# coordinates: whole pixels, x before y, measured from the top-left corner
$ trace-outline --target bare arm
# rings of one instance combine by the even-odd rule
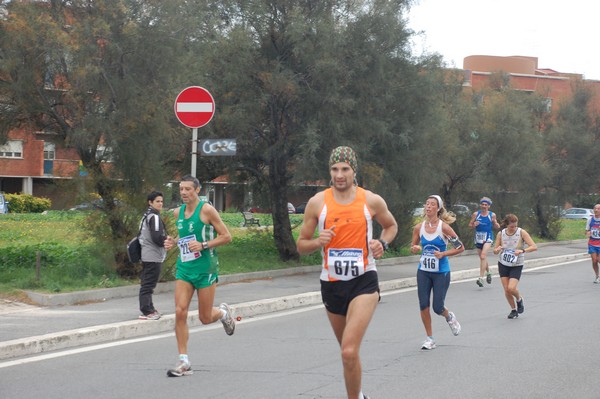
[[[501,233],[499,233],[496,238],[496,239],[493,251],[494,254],[499,254],[502,249],[502,237]]]
[[[500,225],[497,221],[497,218],[495,213],[492,213],[492,222],[493,228],[500,230]]]
[[[218,212],[212,205],[205,203],[202,208],[200,213],[200,217],[202,221],[206,224],[212,225],[217,233],[217,237],[214,239],[207,242],[208,248],[212,248],[224,245],[232,241],[232,237],[228,229],[222,220]],[[202,246],[200,244],[200,248],[195,250],[202,250]],[[190,243],[190,249],[193,250],[192,246]]]
[[[388,243],[392,242],[396,236],[398,231],[397,223],[394,217],[388,208],[386,203],[382,197],[367,190],[367,197],[366,197],[369,208],[374,213],[374,219],[382,226],[382,231],[379,239],[383,240]],[[377,239],[373,239],[369,241],[369,247],[375,259],[377,259],[383,256],[384,250],[382,243]]]
[[[323,205],[324,198],[324,194],[321,192],[312,197],[307,204],[305,210],[303,222],[297,242],[297,248],[300,255],[306,255],[314,252],[320,249],[330,242],[335,235],[335,226],[333,226],[320,232],[318,237],[314,237],[315,231],[317,227],[319,214]]]
[[[532,252],[537,250],[537,246],[527,231],[521,229],[521,234],[524,241],[528,246],[527,249],[529,250],[528,252]],[[523,248],[522,253],[526,252]]]
[[[452,228],[448,224],[444,223],[442,230],[444,236],[458,240],[460,247],[454,247],[440,253],[441,254],[440,258],[446,256],[452,256],[457,255],[465,251],[464,245],[460,241],[457,235]]]
[[[480,223],[475,220],[476,218],[477,212],[474,212],[471,217],[470,221],[469,222],[469,227],[474,228]]]
[[[411,253],[415,254],[419,253],[422,249],[420,245],[420,239],[419,234],[421,226],[423,222],[416,224],[413,230],[411,246]]]
[[[176,239],[172,236],[168,235],[165,240],[164,243],[164,247],[167,251],[175,247],[176,243]],[[181,208],[179,207],[174,210],[173,211],[173,217],[174,217],[176,221],[179,217],[180,210]]]

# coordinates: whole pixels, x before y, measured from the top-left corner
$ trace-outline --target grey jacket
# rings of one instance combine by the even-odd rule
[[[164,223],[160,217],[159,212],[150,206],[143,217],[141,226],[140,241],[142,249],[142,253],[141,258],[142,262],[152,262],[159,263],[163,262],[166,256],[166,251],[164,247],[164,242],[166,238],[167,234]]]

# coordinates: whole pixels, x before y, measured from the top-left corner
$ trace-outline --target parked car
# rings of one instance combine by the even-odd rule
[[[104,208],[103,199],[99,198],[101,199],[97,199],[90,202],[86,202],[79,204],[78,204],[68,210],[73,211],[80,211],[99,210]],[[116,206],[122,206],[123,202],[117,199],[113,199]]]
[[[561,218],[570,219],[589,219],[590,217],[594,215],[593,210],[592,209],[582,208],[571,208],[564,210],[561,214]]]
[[[304,202],[295,207],[297,215],[298,214],[304,214],[306,205],[308,203]]]
[[[4,195],[5,194],[0,193],[0,214],[7,214],[8,212],[8,205],[9,203],[6,199]]]
[[[467,205],[460,204],[456,204],[449,209],[457,215],[470,216],[472,213]]]
[[[420,217],[424,216],[424,207],[416,207],[418,208],[414,208],[412,212],[413,217]]]
[[[288,202],[287,204],[288,210],[288,214],[292,214],[296,213],[296,209],[293,204]]]

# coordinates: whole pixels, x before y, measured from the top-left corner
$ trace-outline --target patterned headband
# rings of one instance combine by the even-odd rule
[[[355,153],[353,149],[349,147],[345,146],[341,146],[332,150],[329,161],[329,167],[336,163],[343,162],[348,163],[355,173],[357,172],[357,158]]]

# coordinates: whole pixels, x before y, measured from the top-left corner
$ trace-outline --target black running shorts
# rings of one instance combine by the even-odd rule
[[[369,271],[360,276],[348,281],[325,281],[321,280],[321,289],[322,299],[326,309],[331,313],[346,316],[350,302],[359,295],[370,294],[376,292],[380,292],[378,281],[378,276],[376,271]]]

